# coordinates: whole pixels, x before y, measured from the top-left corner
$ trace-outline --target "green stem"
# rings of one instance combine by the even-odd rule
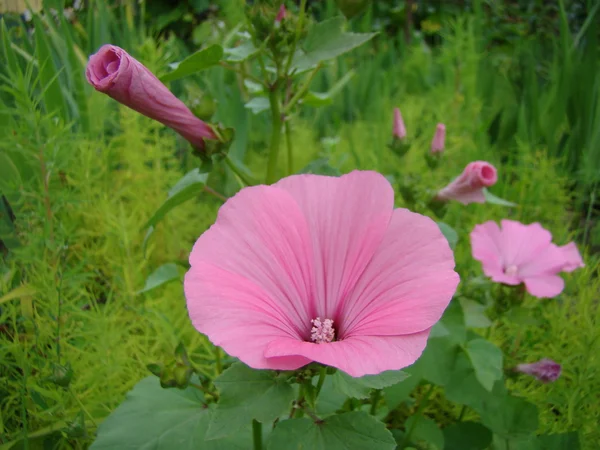
[[[299,386],[299,391],[297,400],[293,403],[289,416],[290,419],[293,418],[296,413],[296,412],[301,406],[304,400],[304,391],[303,386],[301,383]]]
[[[238,178],[241,184],[248,186],[255,184],[245,173],[241,170],[229,156],[229,155],[225,154],[224,157],[225,162],[227,165]]]
[[[216,346],[215,347],[215,362],[217,373],[217,374],[221,374],[222,370],[221,353],[220,348]]]
[[[243,69],[239,69],[224,62],[220,62],[219,65],[226,69],[241,75],[244,79],[249,79],[260,85],[265,86],[266,86],[265,82],[262,80],[248,73],[244,70]]]
[[[84,405],[70,387],[69,386],[69,391],[82,410],[89,418],[93,425],[94,425],[97,429],[98,425],[94,419],[94,418],[85,407]]]
[[[370,410],[370,415],[375,415],[377,411],[378,404],[381,397],[381,390],[377,389],[374,393]]]
[[[291,133],[291,128],[289,122],[289,120],[285,120],[284,124],[285,130],[286,139],[287,153],[288,175],[294,174],[293,153],[293,147]]]
[[[262,450],[262,424],[256,420],[252,420],[253,442],[253,449],[256,450]]]
[[[319,374],[319,377],[316,388],[315,398],[318,398],[319,395],[323,385],[324,384],[327,373],[327,367],[325,366],[321,366]]]
[[[458,420],[460,423],[463,419],[467,409],[467,406],[465,405],[463,405],[459,414]]]
[[[285,106],[282,111],[285,116],[301,98],[305,95],[309,88],[311,83],[318,72],[322,68],[321,64],[318,64],[308,76],[303,84],[296,93]]]
[[[404,449],[410,442],[411,436],[415,429],[418,422],[420,416],[423,410],[427,404],[434,387],[431,383],[427,391],[421,400],[419,405],[415,413],[415,419],[412,424],[409,430],[405,434],[399,449]]]
[[[272,115],[272,131],[270,148],[267,169],[266,180],[266,184],[273,184],[276,180],[276,173],[281,137],[282,116],[279,101],[279,89],[276,82],[272,87],[269,94],[269,98]]]
[[[285,68],[284,73],[287,77],[289,74],[289,70],[293,61],[298,41],[299,41],[302,31],[305,14],[307,0],[301,0],[298,20],[295,32],[295,36],[293,41]]]

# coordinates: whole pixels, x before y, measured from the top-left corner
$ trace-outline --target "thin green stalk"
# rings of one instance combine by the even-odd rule
[[[266,178],[266,184],[273,184],[276,180],[276,173],[281,137],[281,132],[282,118],[279,101],[279,90],[276,82],[269,94],[269,98],[272,115],[272,131]]]
[[[287,155],[287,169],[288,175],[294,174],[293,153],[293,146],[291,134],[291,129],[290,125],[289,120],[285,120],[284,123],[286,139]]]
[[[82,410],[89,418],[93,425],[97,428],[98,426],[94,418],[85,407],[84,405],[71,388],[69,386],[69,391]]]
[[[377,411],[378,404],[381,397],[381,390],[377,389],[374,393],[372,400],[370,411],[370,415],[375,415]]]
[[[262,450],[262,424],[256,420],[252,420],[253,442],[253,449],[256,450]]]
[[[300,407],[300,406],[304,400],[304,391],[303,386],[301,383],[299,386],[298,398],[293,404],[289,416],[290,419],[293,418],[296,413]]]
[[[412,424],[410,428],[405,434],[399,449],[404,449],[410,441],[411,436],[415,429],[419,418],[423,410],[427,404],[434,387],[431,383],[427,391],[421,400],[419,405],[415,413],[416,417]]]
[[[215,346],[215,362],[217,374],[221,374],[222,370],[221,353],[220,348],[217,346]]]
[[[318,398],[319,395],[323,385],[324,384],[327,373],[327,367],[325,366],[321,366],[319,373],[319,377],[316,388],[315,398]]]
[[[305,95],[309,88],[311,83],[318,72],[322,68],[321,64],[318,64],[308,76],[303,84],[296,93],[285,106],[282,111],[285,116],[301,98]]]
[[[241,75],[244,79],[249,79],[263,86],[266,86],[265,81],[262,80],[250,74],[246,71],[242,69],[239,69],[224,62],[220,62],[219,65],[226,69]]]
[[[463,419],[467,409],[467,406],[465,405],[463,405],[459,414],[458,421],[461,422],[462,422]]]
[[[289,70],[293,61],[293,60],[297,45],[301,35],[305,14],[307,0],[301,0],[298,20],[297,23],[294,40],[291,47],[285,67],[284,73],[287,77],[289,74]]]
[[[243,173],[243,172],[228,155],[225,155],[225,162],[227,165],[234,173],[238,177],[241,182],[241,184],[248,186],[255,184],[247,175]]]

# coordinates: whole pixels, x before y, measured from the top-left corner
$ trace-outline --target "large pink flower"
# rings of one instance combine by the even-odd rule
[[[97,90],[108,95],[117,101],[140,113],[173,129],[192,144],[200,149],[204,148],[204,139],[216,139],[216,135],[208,125],[194,115],[152,72],[122,49],[112,45],[103,45],[96,54],[90,57],[86,70],[86,76],[89,83]]]
[[[336,367],[355,377],[409,366],[422,354],[431,328],[440,318],[456,289],[459,279],[454,270],[453,254],[438,227],[431,219],[404,209],[394,209],[394,192],[388,181],[378,173],[356,171],[338,178],[314,175],[297,175],[286,178],[271,186],[256,186],[243,189],[220,208],[216,223],[198,239],[190,256],[191,267],[185,278],[185,292],[190,316],[194,326],[214,343],[253,368],[292,370],[314,361]]]
[[[483,161],[475,161],[468,164],[460,176],[455,179],[448,185],[437,193],[436,198],[441,201],[455,200],[464,204],[475,203],[485,203],[485,197],[483,188],[493,186],[497,181],[497,172],[494,166],[487,162]]]
[[[557,296],[564,288],[564,281],[558,274],[562,272],[570,272],[585,265],[576,246],[573,242],[561,247],[552,243],[552,235],[538,223],[527,225],[511,220],[501,220],[501,229],[495,222],[491,221],[476,226],[471,233],[472,256],[482,263],[484,273],[495,281],[510,285],[517,285],[524,282],[528,292],[532,295],[540,298]]]

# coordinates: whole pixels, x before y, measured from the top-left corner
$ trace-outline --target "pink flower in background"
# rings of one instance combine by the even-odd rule
[[[540,298],[557,296],[564,288],[564,281],[558,274],[562,272],[570,272],[585,265],[576,246],[573,242],[561,247],[552,243],[552,235],[538,223],[527,225],[511,220],[501,220],[501,229],[495,222],[491,221],[476,226],[470,234],[473,258],[482,263],[484,273],[494,281],[510,285],[517,285],[523,283],[530,294]]]
[[[216,139],[215,134],[209,126],[194,115],[181,100],[174,96],[162,82],[142,64],[128,54],[125,50],[113,45],[103,45],[98,52],[90,57],[86,70],[86,76],[89,83],[97,90],[108,95],[119,102],[138,112],[167,126],[174,130],[196,147],[204,149],[204,139]]]
[[[393,136],[398,139],[404,139],[407,135],[406,129],[403,120],[400,110],[396,107],[393,112],[394,116],[393,121]]]
[[[413,363],[422,354],[431,328],[440,318],[456,289],[459,279],[454,270],[453,254],[435,222],[427,217],[402,209],[394,209],[394,192],[388,181],[378,173],[356,171],[341,177],[298,175],[288,177],[271,186],[245,187],[221,207],[215,224],[198,239],[190,255],[191,268],[186,275],[184,284],[190,318],[194,326],[214,343],[253,368],[262,369],[293,370],[314,361],[338,368],[355,377],[403,368]]]
[[[436,125],[436,131],[433,139],[431,145],[431,152],[436,153],[443,152],[445,146],[446,128],[444,124],[440,123]]]
[[[468,164],[461,175],[454,180],[447,186],[437,193],[436,199],[443,201],[455,200],[464,204],[475,203],[485,203],[485,198],[483,188],[493,186],[497,181],[497,172],[494,166],[487,162],[483,161],[476,161]]]
[[[284,4],[281,4],[281,5],[275,20],[276,23],[279,23],[285,18],[286,14],[286,9]]]
[[[561,371],[561,365],[549,359],[543,359],[535,363],[527,364],[520,364],[516,366],[515,370],[519,372],[533,376],[543,383],[555,382],[560,377]]]

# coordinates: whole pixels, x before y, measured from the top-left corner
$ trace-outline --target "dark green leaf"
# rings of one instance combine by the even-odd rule
[[[21,177],[18,169],[8,154],[9,153],[0,153],[0,191],[4,193],[10,192],[16,189],[21,183]]]
[[[19,70],[19,68],[15,52],[11,46],[12,41],[9,35],[4,19],[0,19],[0,25],[2,37],[2,44],[4,59],[8,68],[10,72],[16,74]]]
[[[332,376],[334,388],[348,397],[363,399],[368,398],[371,389],[381,389],[395,384],[408,378],[410,375],[402,371],[386,371],[376,375],[369,375],[357,378],[353,377],[339,370]]]
[[[517,204],[503,199],[496,196],[492,194],[485,188],[484,187],[483,191],[486,202],[489,203],[503,206],[512,207],[518,206]]]
[[[392,435],[386,428],[384,424],[368,414],[359,411],[346,413],[329,417],[322,422],[316,423],[312,420],[307,418],[286,420],[278,423],[268,440],[267,445],[267,450],[297,450],[301,449],[320,450],[392,450],[396,448],[396,443]]]
[[[219,44],[214,44],[210,46],[194,53],[175,65],[172,71],[160,77],[161,81],[167,82],[186,77],[198,72],[217,65],[223,56],[223,49]]]
[[[214,382],[219,391],[220,397],[217,409],[211,421],[208,432],[208,439],[213,439],[237,433],[243,427],[251,423],[252,419],[265,423],[270,423],[283,414],[289,412],[294,398],[294,391],[291,385],[274,371],[256,370],[250,368],[241,363],[235,363],[218,377]]]
[[[200,173],[200,169],[196,168],[189,172],[181,179],[177,183],[169,192],[166,200],[159,208],[148,222],[144,226],[144,228],[154,226],[170,211],[177,206],[193,198],[198,194],[203,191],[208,177],[208,173]]]
[[[539,326],[541,322],[539,318],[534,315],[534,311],[520,306],[517,306],[512,308],[506,313],[505,318],[509,321],[513,323],[518,325],[529,326]]]
[[[472,300],[464,298],[460,298],[459,300],[462,307],[465,321],[465,325],[470,328],[486,328],[491,326],[491,322],[485,314],[486,306]]]
[[[410,367],[405,371],[411,375],[411,376],[404,380],[383,389],[383,393],[385,401],[389,409],[392,410],[410,398],[410,395],[414,389],[418,386],[422,379],[421,376],[411,373],[414,369]]]
[[[579,436],[578,432],[571,432],[569,433],[543,435],[539,436],[538,440],[540,444],[540,448],[544,450],[579,450],[580,448]]]
[[[161,266],[154,271],[147,279],[144,286],[137,294],[143,293],[170,282],[176,280],[180,278],[179,271],[177,265],[173,263],[168,263]]]
[[[323,61],[335,58],[363,44],[375,36],[376,33],[351,33],[344,31],[346,20],[342,17],[336,17],[316,24],[309,29],[308,34],[303,46],[305,53],[296,55],[294,59],[293,68],[300,72],[309,68]]]
[[[472,363],[475,373],[476,378],[487,391],[492,391],[495,382],[502,379],[503,375],[502,366],[503,368],[503,358],[502,351],[495,345],[489,341],[482,339],[475,339],[467,343],[465,350]]]
[[[450,304],[444,313],[441,320],[442,323],[448,332],[448,339],[459,345],[466,343],[466,329],[463,311],[458,301],[455,298]]]
[[[448,242],[450,247],[454,250],[458,241],[458,235],[456,231],[451,227],[445,223],[443,222],[437,222],[437,224],[440,229],[442,233],[446,238]]]
[[[261,97],[256,97],[252,99],[244,105],[247,109],[251,110],[253,114],[258,114],[262,112],[270,109],[270,103],[268,97],[259,96]]]
[[[367,6],[371,3],[371,0],[335,0],[338,7],[342,12],[346,18],[350,19],[365,10]]]
[[[331,376],[327,376],[317,399],[316,412],[319,417],[324,417],[332,414],[341,408],[347,399],[347,396],[337,390],[333,385],[333,380]]]
[[[236,47],[230,48],[225,48],[224,51],[226,55],[226,60],[229,62],[240,62],[244,61],[258,52],[258,50],[251,41],[246,41],[240,45]]]
[[[408,430],[412,430],[410,437],[411,443],[423,447],[422,443],[430,444],[425,447],[431,450],[444,450],[444,435],[442,431],[432,419],[423,416],[413,415],[406,420],[405,427]]]
[[[538,411],[536,406],[520,398],[509,396],[501,397],[497,396],[484,400],[484,406],[481,412],[481,419],[483,424],[495,433],[506,439],[521,439],[529,437],[537,430],[538,424]]]
[[[202,393],[195,388],[179,389],[161,389],[158,378],[151,376],[139,382],[127,396],[125,400],[99,427],[96,441],[91,445],[91,450],[138,450],[142,449],[165,450],[195,450],[200,448],[207,450],[248,449],[247,442],[250,438],[250,434],[239,434],[234,437],[216,441],[205,441],[205,436],[213,410],[204,406]]]
[[[492,441],[492,435],[491,431],[480,423],[466,421],[454,424],[444,429],[443,431],[445,442],[444,450],[484,450],[488,448]]]
[[[445,337],[441,338],[429,338],[426,349],[414,365],[414,370],[418,371],[423,379],[440,386],[444,386],[449,380],[453,372],[457,358],[460,353],[459,347],[449,338]]]

